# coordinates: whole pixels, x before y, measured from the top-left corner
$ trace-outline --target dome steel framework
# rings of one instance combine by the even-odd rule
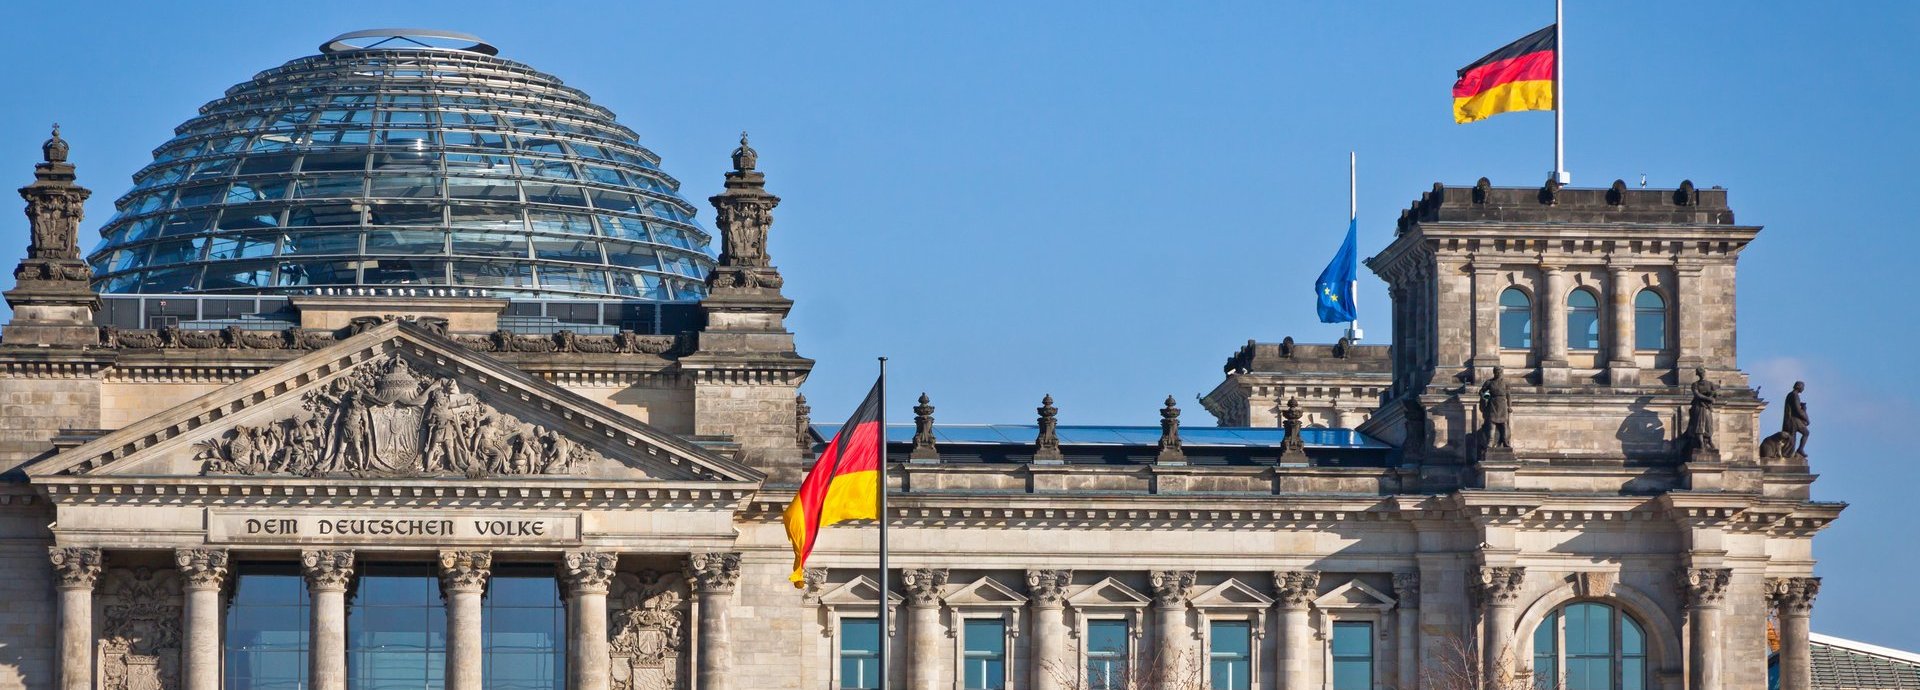
[[[258,74],[200,109],[134,178],[135,188],[116,201],[117,214],[102,228],[102,241],[89,256],[99,292],[126,294],[298,294],[351,286],[405,286],[485,289],[494,295],[671,301],[699,299],[713,262],[706,250],[711,237],[694,222],[695,208],[678,194],[678,183],[613,115],[555,77],[491,55],[492,46],[459,33],[378,29],[348,34],[325,43],[322,52]],[[473,44],[451,49],[423,39],[453,39]]]

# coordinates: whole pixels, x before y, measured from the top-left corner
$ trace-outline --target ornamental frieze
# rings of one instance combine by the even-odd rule
[[[301,395],[299,412],[260,424],[238,426],[194,445],[205,475],[369,476],[386,477],[458,475],[472,477],[519,475],[568,475],[581,472],[591,463],[608,462],[604,456],[542,426],[521,421],[462,391],[453,379],[417,376],[403,358],[388,357]]]

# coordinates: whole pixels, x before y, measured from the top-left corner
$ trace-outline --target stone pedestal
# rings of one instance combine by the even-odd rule
[[[1308,616],[1312,600],[1318,596],[1319,573],[1314,571],[1287,571],[1274,573],[1274,582],[1280,609],[1280,644],[1277,661],[1279,690],[1309,690],[1311,683],[1308,671],[1313,652],[1314,635]]]
[[[1773,578],[1769,583],[1769,598],[1776,610],[1780,623],[1780,690],[1812,690],[1812,669],[1810,639],[1810,618],[1814,600],[1820,588],[1820,578],[1814,577]]]
[[[447,610],[446,690],[482,690],[483,642],[483,598],[491,567],[491,553],[483,551],[441,551],[440,556],[440,577]]]
[[[221,590],[228,573],[228,553],[222,550],[182,549],[175,552],[175,560],[185,582],[184,643],[184,690],[221,690],[221,621],[222,613]]]
[[[1731,570],[1726,568],[1689,568],[1682,574],[1688,589],[1688,623],[1690,642],[1690,689],[1695,690],[1722,690],[1722,657],[1723,651],[1722,604],[1726,588],[1731,578]]]
[[[732,599],[740,577],[740,555],[736,553],[695,553],[688,558],[687,579],[693,591],[698,610],[698,652],[697,687],[703,690],[730,690],[733,658],[729,626]],[[883,622],[882,643],[886,643]]]
[[[309,646],[310,667],[309,685],[312,690],[346,690],[346,648],[345,644],[346,616],[345,592],[352,578],[355,561],[354,552],[335,549],[331,551],[306,551],[302,553],[303,574],[308,586],[311,612]]]
[[[617,563],[617,555],[608,552],[574,551],[565,553],[559,575],[567,600],[568,624],[568,690],[607,690],[611,687],[610,644],[607,626],[608,622],[607,596]]]
[[[948,578],[947,569],[914,568],[900,570],[900,581],[905,593],[908,612],[908,644],[906,656],[908,688],[912,690],[935,690],[939,688],[942,631],[939,624],[940,596]]]
[[[62,690],[93,690],[93,650],[92,593],[101,573],[103,558],[100,550],[89,548],[51,547],[49,552],[59,596],[58,651],[58,687]]]
[[[1029,570],[1026,574],[1029,602],[1032,609],[1032,630],[1029,669],[1030,687],[1034,690],[1059,690],[1077,685],[1079,672],[1068,657],[1066,644],[1067,630],[1064,620],[1065,589],[1071,582],[1071,570]]]

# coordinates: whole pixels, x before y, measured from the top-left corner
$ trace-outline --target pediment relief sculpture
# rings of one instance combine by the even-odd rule
[[[458,476],[571,475],[607,458],[556,431],[518,419],[483,402],[448,378],[417,374],[404,358],[390,356],[300,395],[299,411],[259,424],[241,424],[196,444],[195,460],[203,463],[203,475],[373,476]]]

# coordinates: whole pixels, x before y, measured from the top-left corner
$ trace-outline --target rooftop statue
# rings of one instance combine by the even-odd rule
[[[1718,403],[1719,389],[1718,385],[1707,379],[1705,367],[1695,367],[1696,380],[1691,386],[1692,399],[1690,404],[1688,425],[1682,438],[1683,448],[1690,456],[1716,456],[1718,449],[1714,437],[1714,410]]]

